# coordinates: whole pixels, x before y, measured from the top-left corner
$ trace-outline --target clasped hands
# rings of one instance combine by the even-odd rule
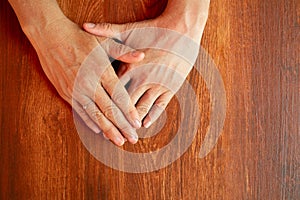
[[[42,66],[47,76],[55,87],[62,98],[68,102],[78,114],[89,128],[98,133],[102,132],[105,137],[117,145],[122,146],[126,140],[134,144],[139,140],[136,130],[143,126],[147,128],[158,118],[174,95],[180,87],[191,70],[197,56],[202,33],[205,24],[206,18],[202,27],[198,31],[186,33],[179,33],[173,27],[173,32],[169,29],[169,25],[166,20],[158,19],[120,25],[108,24],[96,24],[87,23],[83,25],[83,29],[66,18],[51,23],[42,31],[34,32],[34,37],[29,37],[37,52]],[[110,58],[116,59],[123,62],[117,72],[112,67]]]

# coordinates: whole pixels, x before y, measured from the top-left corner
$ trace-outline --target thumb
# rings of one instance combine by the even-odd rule
[[[113,38],[121,40],[120,36],[120,32],[121,33],[126,30],[126,24],[118,24],[102,23],[98,24],[90,23],[84,23],[83,26],[84,30],[90,33],[95,35],[100,36],[106,37]]]
[[[99,41],[99,42],[101,46],[107,54],[108,55],[113,58],[120,61],[127,63],[134,63],[139,62],[144,59],[145,55],[142,51],[138,51],[128,46],[117,42],[112,39],[108,38],[103,41]]]

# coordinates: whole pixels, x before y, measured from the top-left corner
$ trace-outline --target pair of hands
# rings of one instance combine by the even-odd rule
[[[62,98],[68,102],[79,115],[89,128],[98,134],[102,131],[104,136],[112,141],[118,146],[122,146],[126,140],[134,144],[139,140],[136,130],[142,126],[149,127],[161,114],[173,96],[183,83],[191,69],[197,56],[202,32],[186,36],[175,31],[167,30],[168,26],[165,20],[159,19],[121,25],[103,24],[84,24],[85,32],[77,25],[67,19],[58,20],[50,24],[41,32],[36,33],[33,37],[29,37],[37,52],[44,71]],[[109,57],[120,60],[122,64],[116,74],[111,64]],[[127,91],[123,85],[127,85]]]

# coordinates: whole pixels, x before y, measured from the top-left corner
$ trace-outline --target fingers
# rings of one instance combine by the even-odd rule
[[[100,36],[109,38],[113,38],[123,42],[132,34],[132,30],[151,26],[148,20],[145,21],[136,22],[132,23],[118,24],[102,23],[98,24],[88,23],[83,24],[83,26],[84,30],[88,32],[97,36]]]
[[[85,109],[75,100],[73,100],[73,102],[72,107],[81,118],[86,125],[94,132],[98,134],[102,131],[98,128],[101,127],[102,129],[103,135],[105,139],[109,139],[110,140],[115,144],[119,146],[123,145],[127,139],[123,138],[122,134],[119,131],[104,115],[98,108],[93,101],[87,98],[85,99],[88,99],[89,103],[85,104],[86,108]]]
[[[108,57],[101,45],[100,50],[94,51],[96,52],[88,57],[82,65],[76,86],[73,87],[77,89],[73,93],[77,97],[77,101],[82,105],[86,105],[87,101],[83,96],[89,99],[88,102],[90,102],[88,108],[87,113],[92,120],[103,130],[105,136],[111,139],[116,145],[121,145],[125,142],[123,136],[127,138],[129,142],[134,144],[139,140],[135,128],[141,128],[141,122],[139,118],[139,115],[135,107],[131,102],[130,97],[125,88],[121,83],[107,58],[107,62],[101,58],[102,55]],[[120,45],[111,41],[105,49],[109,49],[109,45],[113,44],[115,48],[119,50],[112,53],[112,54],[117,55],[124,51],[133,50]]]
[[[164,87],[163,86],[155,85],[156,86],[151,85],[148,85],[141,87],[136,90],[131,94],[132,102],[135,104],[141,119],[143,119],[143,126],[148,129],[151,125],[153,123],[157,120],[164,110],[172,98],[173,97],[173,93]]]
[[[114,125],[106,117],[98,108],[94,102],[93,102],[89,104],[89,105],[86,109],[86,111],[91,118],[92,118],[94,122],[98,124],[99,127],[101,127],[104,136],[109,139],[113,141],[116,145],[121,146],[123,145],[125,141],[122,135]]]
[[[111,101],[111,98],[107,95],[106,91],[101,87],[96,88],[95,101],[97,105],[100,109],[98,110],[94,108],[90,113],[91,113],[96,116],[96,120],[100,121],[104,121],[108,120],[111,122],[109,127],[105,129],[109,133],[105,135],[110,139],[110,135],[115,135],[117,134],[114,128],[112,127],[116,127],[120,130],[124,137],[125,137],[129,140],[128,141],[134,144],[138,141],[138,137],[136,131],[132,126],[127,120],[124,115],[118,107],[115,103]],[[127,107],[130,105],[130,101],[127,105],[125,104],[124,103],[123,108]],[[141,122],[137,122],[139,127],[141,126]],[[137,112],[134,107],[134,109],[132,112]],[[102,126],[100,126],[102,129],[103,130]]]
[[[125,25],[117,24],[104,23],[98,24],[88,23],[84,23],[83,26],[84,29],[88,32],[95,35],[100,36],[112,38],[114,38],[121,39],[117,37],[119,37],[119,33],[125,31],[124,28]]]
[[[113,72],[110,72],[108,69],[115,71],[109,67],[104,73],[103,77],[109,77],[113,76],[117,81],[108,80],[108,78],[101,80],[105,83],[108,83],[109,86],[104,86],[104,87],[120,88],[119,90],[115,88],[117,94],[120,94],[120,98],[125,100],[129,103],[118,103],[118,105],[115,104],[114,101],[118,102],[115,97],[113,89],[105,91],[100,82],[95,89],[91,88],[87,91],[86,96],[81,94],[83,90],[75,90],[73,93],[74,98],[81,104],[89,116],[102,130],[105,136],[113,141],[115,144],[120,146],[124,144],[125,140],[124,140],[123,136],[127,138],[129,142],[134,143],[138,142],[138,137],[136,131],[128,121],[125,117],[120,109],[121,106],[124,112],[128,118],[132,117],[134,119],[135,127],[140,128],[141,126],[141,122],[135,119],[139,119],[138,113],[134,106],[131,103],[130,98],[126,91],[124,87],[118,83],[121,86],[116,87],[116,83],[118,80]],[[129,110],[129,114],[125,112]]]
[[[139,87],[136,86],[138,85],[134,82],[132,83],[130,83],[130,85],[128,89],[128,92],[131,97],[131,100],[134,105],[136,105],[138,101],[149,88],[150,90],[151,86],[149,85],[143,85]]]
[[[106,39],[103,41],[99,41],[102,47],[108,55],[117,60],[119,60],[126,63],[135,63],[139,62],[144,59],[145,55],[144,53],[140,51],[136,51],[135,49],[130,48],[130,47],[117,42],[112,39]]]
[[[119,131],[104,115],[99,109],[94,102],[94,101],[87,97],[81,96],[82,97],[78,98],[79,102],[73,100],[73,107],[87,125],[87,126],[93,130],[97,133],[99,133],[102,131],[97,127],[101,127],[103,134],[104,137],[110,139],[115,144],[119,146],[121,146],[124,144],[125,140],[122,135]]]
[[[150,89],[146,91],[138,101],[136,105],[136,109],[137,109],[141,119],[145,119],[144,118],[150,110],[152,106],[155,102],[158,97],[160,96],[163,91],[162,92],[160,88],[153,88],[155,89]]]
[[[145,128],[149,128],[159,117],[165,109],[168,104],[171,100],[173,96],[174,95],[170,92],[167,92],[159,97],[155,102],[151,109],[143,121],[143,125]]]
[[[75,100],[73,100],[72,106],[73,108],[83,121],[92,131],[98,134],[101,132],[101,131],[97,125],[97,124],[93,122],[93,121],[85,111],[79,103]]]
[[[124,136],[131,136],[132,140],[128,140],[133,143],[136,143],[138,137],[134,128],[140,128],[141,124],[138,113],[136,109],[132,103],[130,97],[125,88],[121,83],[116,74],[113,68],[108,61],[107,64],[101,60],[101,55],[104,54],[106,55],[103,49],[101,47],[102,52],[89,57],[90,59],[86,60],[81,69],[80,73],[77,78],[78,79],[75,92],[79,94],[75,96],[80,97],[84,94],[91,99],[96,103],[100,110],[105,116],[109,120],[118,128],[120,129]],[[80,101],[79,102],[84,105],[84,102]],[[95,110],[94,114],[99,111]],[[101,119],[101,116],[97,118]],[[100,126],[101,130],[103,128]]]
[[[149,20],[145,20],[145,21],[136,22],[132,23],[118,24],[102,23],[98,24],[90,23],[84,23],[83,26],[84,30],[85,30],[90,33],[95,35],[100,36],[118,39],[118,40],[123,41],[121,33],[123,33],[122,34],[135,28],[139,28],[148,27],[152,25],[153,27],[153,22],[152,24]],[[128,33],[124,34],[127,35]]]
[[[131,101],[131,99],[125,88],[115,73],[113,69],[114,68],[108,68],[102,77],[102,78],[101,82],[103,87],[110,96],[115,104],[119,107],[130,123],[136,128],[140,128],[140,119],[137,111],[134,105]]]

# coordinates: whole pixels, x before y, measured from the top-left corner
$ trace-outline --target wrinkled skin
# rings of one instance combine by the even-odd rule
[[[108,55],[124,62],[137,62],[143,59],[144,55],[140,52],[136,52],[132,49],[107,38],[93,36],[83,31],[75,24],[68,20],[60,20],[51,24],[41,32],[35,33],[35,38],[39,38],[32,41],[37,52],[44,71],[49,79],[55,87],[62,98],[72,105],[75,110],[89,127],[93,130],[98,133],[102,130],[106,137],[110,138],[116,145],[121,145],[125,142],[124,137],[128,139],[131,143],[136,143],[138,139],[135,128],[140,128],[138,112],[131,102],[130,97],[111,66]],[[94,54],[91,61],[91,51]],[[55,34],[58,30],[60,34]]]
[[[184,31],[179,27],[174,26],[172,23],[168,23],[168,17],[158,17],[157,19],[125,24],[108,24],[108,23],[92,25],[93,24],[85,24],[84,29],[90,33],[99,36],[103,36],[116,39],[124,44],[140,50],[145,53],[145,59],[138,63],[123,63],[118,72],[118,76],[122,79],[124,84],[130,82],[128,90],[131,96],[132,101],[135,105],[143,122],[143,126],[147,128],[159,117],[174,95],[180,88],[193,66],[198,55],[200,42],[207,18],[204,13],[202,22],[196,31],[192,29]]]

